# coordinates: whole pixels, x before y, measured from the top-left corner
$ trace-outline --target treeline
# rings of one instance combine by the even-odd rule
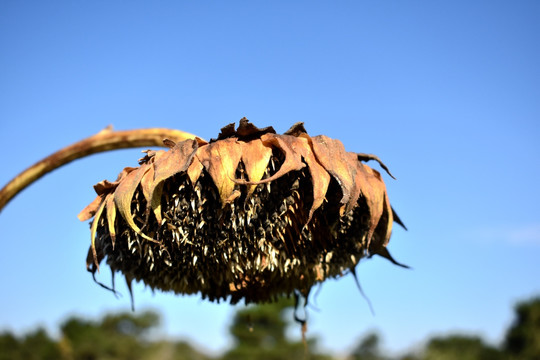
[[[73,317],[60,324],[60,339],[54,339],[41,327],[20,337],[8,332],[0,333],[0,360],[114,360],[119,359],[142,360],[158,359],[165,360],[227,360],[260,359],[264,360],[299,359],[329,360],[334,358],[329,354],[317,352],[317,339],[309,336],[305,342],[289,340],[285,334],[291,318],[292,302],[284,300],[278,303],[249,307],[239,310],[235,315],[230,331],[234,341],[234,347],[217,357],[211,357],[199,351],[185,341],[156,340],[152,333],[159,329],[160,319],[157,313],[152,312],[109,314],[97,321]],[[379,346],[380,340],[375,333],[365,336],[346,359],[351,360],[482,360],[514,359],[527,360],[540,359],[540,297],[516,305],[514,323],[507,331],[504,341],[498,346],[490,346],[482,338],[457,334],[429,339],[424,348],[413,353],[394,358],[385,355]]]

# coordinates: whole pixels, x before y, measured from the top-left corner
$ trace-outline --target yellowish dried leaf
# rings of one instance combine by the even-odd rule
[[[264,145],[270,145],[282,151],[285,157],[283,163],[278,171],[270,177],[260,181],[257,183],[265,183],[273,181],[292,171],[301,170],[305,165],[302,161],[301,155],[298,153],[291,147],[292,140],[297,138],[289,135],[278,135],[270,133],[262,135],[261,140]]]
[[[196,183],[200,176],[204,167],[196,156],[195,156],[190,166],[188,167],[187,172],[188,176],[190,179],[192,186]]]
[[[99,272],[99,261],[98,261],[96,249],[95,244],[95,239],[97,228],[98,227],[101,216],[102,213],[105,206],[105,202],[102,202],[99,208],[96,213],[93,221],[91,227],[91,246],[94,262]]]
[[[237,140],[233,138],[230,138],[214,142],[202,147],[198,150],[196,155],[198,159],[212,178],[217,188],[220,195],[222,205],[224,205],[234,190],[235,184],[235,173],[241,158],[242,152],[242,147],[237,145]]]
[[[186,140],[176,144],[168,151],[154,161],[154,183],[157,184],[166,179],[176,174],[187,170],[197,150],[198,146],[197,141],[193,140]]]
[[[312,149],[311,139],[307,134],[303,133],[294,141],[298,144],[293,146],[294,149],[300,152],[308,166],[312,180],[313,188],[313,203],[310,210],[307,223],[309,223],[314,213],[322,204],[325,198],[331,178],[329,174],[318,161],[315,156]]]
[[[359,166],[362,171],[358,172],[364,175],[362,179],[357,181],[361,186],[361,190],[370,212],[370,224],[367,236],[368,242],[368,249],[375,231],[383,231],[382,238],[375,241],[384,241],[389,226],[391,232],[392,223],[390,210],[389,217],[385,202],[386,198],[386,189],[379,172],[360,162]]]
[[[383,238],[383,242],[382,246],[386,247],[388,244],[392,233],[393,223],[394,221],[393,217],[393,213],[389,200],[388,195],[389,194],[385,193],[384,204],[384,210],[385,214],[382,215],[387,217],[387,223],[385,228],[380,230],[382,230],[381,235],[382,240]]]
[[[152,210],[156,218],[159,227],[161,225],[162,221],[161,203],[161,199],[163,191],[164,182],[162,181],[155,186],[153,190],[152,195],[150,202],[150,207]]]
[[[162,220],[161,205],[161,200],[163,185],[163,181],[156,183],[154,180],[155,171],[154,170],[154,166],[150,166],[150,168],[144,175],[141,180],[141,188],[147,204],[147,211],[151,210],[154,214],[158,223],[160,225]],[[151,163],[152,162],[164,155],[165,151],[157,151],[151,159]]]
[[[114,196],[113,194],[109,194],[104,201],[106,205],[107,217],[107,222],[113,248],[114,249],[116,237],[116,230],[115,226],[116,216],[116,206],[114,202]]]
[[[104,180],[94,185],[94,189],[98,195],[93,201],[78,214],[79,221],[84,221],[88,220],[93,217],[100,206],[105,196],[110,193],[116,188],[123,178],[127,176],[131,172],[138,169],[134,167],[126,167],[118,174],[116,181],[112,182]]]
[[[149,171],[151,164],[143,164],[139,169],[128,174],[119,185],[116,189],[114,195],[114,199],[116,206],[122,217],[130,228],[147,240],[155,242],[155,240],[142,233],[141,229],[135,224],[131,210],[131,203],[134,194],[142,178],[147,171]]]
[[[261,180],[265,172],[272,154],[272,148],[264,145],[260,139],[256,139],[248,142],[241,142],[242,146],[242,154],[241,159],[245,167],[246,173],[250,182],[257,182]],[[252,194],[255,189],[256,185],[249,185],[248,191],[248,195]]]
[[[313,150],[318,161],[338,182],[342,191],[342,197],[341,202],[342,206],[340,210],[341,214],[342,214],[351,210],[354,204],[350,201],[354,183],[355,169],[350,166],[349,157],[342,144],[339,140],[335,140],[323,135],[311,137],[312,141]]]
[[[77,216],[80,221],[85,221],[90,219],[94,216],[101,205],[101,204],[103,200],[103,196],[102,195],[98,195],[95,199],[80,212]]]

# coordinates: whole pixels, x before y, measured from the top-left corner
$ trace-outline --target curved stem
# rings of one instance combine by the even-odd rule
[[[46,174],[70,162],[84,157],[96,153],[119,149],[153,146],[165,147],[163,140],[167,138],[177,142],[189,139],[196,139],[200,145],[205,144],[206,142],[192,134],[177,130],[161,128],[140,129],[123,131],[114,131],[109,127],[92,136],[64,148],[47,157],[28,168],[14,178],[0,190],[0,212],[11,199],[28,186]]]

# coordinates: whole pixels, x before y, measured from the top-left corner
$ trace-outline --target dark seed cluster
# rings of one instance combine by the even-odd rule
[[[292,294],[296,289],[306,294],[314,284],[327,278],[339,276],[356,265],[361,258],[366,255],[368,246],[366,236],[369,226],[369,210],[364,199],[361,195],[356,206],[347,213],[340,215],[342,191],[335,178],[331,180],[325,201],[314,213],[308,223],[309,214],[313,201],[313,189],[311,175],[307,168],[297,171],[292,171],[272,182],[257,185],[250,195],[247,185],[237,184],[231,202],[221,204],[218,189],[205,169],[193,185],[185,172],[177,174],[165,180],[161,202],[163,218],[160,225],[149,211],[140,186],[135,192],[131,205],[135,224],[155,242],[144,239],[128,225],[122,217],[115,218],[116,240],[112,241],[106,219],[99,219],[95,246],[99,257],[104,258],[113,271],[124,273],[129,283],[133,280],[143,281],[152,288],[184,294],[198,293],[212,301],[229,300],[232,304],[244,299],[246,303],[271,301],[280,296]],[[276,152],[272,155],[263,179],[268,178],[277,172],[283,163],[283,154]],[[237,179],[247,179],[242,161],[236,170]],[[90,270],[95,272],[95,266],[91,263]]]

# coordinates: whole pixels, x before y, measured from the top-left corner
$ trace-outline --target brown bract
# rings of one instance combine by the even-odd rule
[[[363,162],[376,159],[387,172],[386,166],[374,155],[347,152],[341,142],[323,135],[310,137],[300,122],[280,136],[270,127],[259,129],[244,118],[237,129],[231,124],[223,128],[218,138],[207,143],[197,138],[178,142],[166,140],[167,151],[147,151],[138,168],[125,168],[114,182],[102,181],[94,186],[98,197],[78,215],[81,221],[92,219],[88,269],[94,273],[105,257],[114,272],[122,272],[128,281],[139,280],[153,288],[187,294],[198,293],[212,300],[228,299],[232,301],[265,302],[298,290],[307,295],[312,285],[329,277],[340,276],[354,267],[362,257],[378,254],[394,261],[386,248],[391,234],[393,221],[397,220],[388,198],[381,174]]]

